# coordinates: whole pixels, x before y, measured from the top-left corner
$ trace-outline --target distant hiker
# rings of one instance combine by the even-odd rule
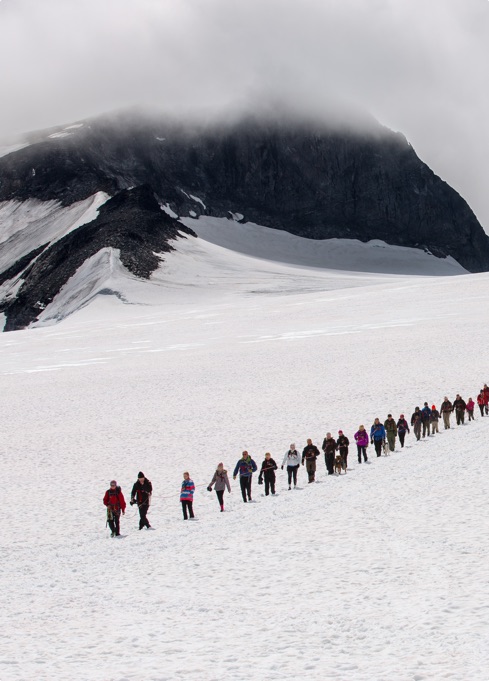
[[[382,452],[382,446],[385,441],[386,435],[385,427],[381,424],[379,418],[375,418],[373,425],[371,427],[370,435],[371,443],[374,444],[375,450],[378,458],[380,457]]]
[[[477,403],[479,407],[481,415],[482,418],[484,415],[485,407],[486,405],[486,401],[485,397],[484,392],[481,388],[479,395],[477,397]]]
[[[474,412],[475,404],[472,398],[468,398],[470,399],[467,401],[466,408],[467,412],[469,421],[474,420]]]
[[[138,472],[138,480],[134,483],[131,494],[131,498],[130,505],[138,504],[140,518],[139,525],[139,530],[141,530],[145,527],[150,528],[151,526],[146,516],[149,508],[152,492],[152,483],[145,477],[143,472]]]
[[[445,396],[440,409],[443,419],[444,425],[444,429],[450,429],[450,416],[453,410],[453,406],[446,396]]]
[[[484,384],[483,391],[485,398],[485,414],[488,415],[489,413],[489,388],[487,384]]]
[[[464,419],[466,407],[467,406],[465,402],[458,393],[456,397],[453,404],[453,409],[455,412],[457,425],[464,425]]]
[[[233,479],[236,479],[238,472],[240,477],[240,486],[244,504],[248,501],[252,501],[251,495],[252,479],[252,474],[257,470],[257,466],[255,462],[251,457],[246,450],[242,452],[242,457],[236,464],[233,474]]]
[[[347,463],[349,448],[349,440],[344,434],[342,430],[338,430],[338,438],[336,442],[338,451],[342,458],[344,463],[344,468],[347,469]]]
[[[414,412],[411,418],[411,426],[413,426],[413,431],[418,441],[420,440],[421,435],[422,415],[419,407],[416,407]]]
[[[227,486],[229,494],[231,492],[231,488],[227,472],[224,468],[222,461],[217,466],[216,470],[210,483],[206,490],[212,491],[212,487],[215,486],[215,490],[221,512],[225,511],[224,510],[224,493]]]
[[[315,481],[316,463],[317,458],[320,454],[318,447],[313,444],[311,439],[307,439],[307,444],[303,450],[302,457],[302,465],[306,464],[306,469],[308,476],[308,483],[311,483]]]
[[[363,425],[360,425],[358,431],[353,435],[357,445],[358,461],[360,465],[362,462],[361,457],[363,453],[364,462],[368,462],[367,452],[367,448],[369,444],[369,438],[368,434]]]
[[[187,510],[191,520],[194,518],[193,505],[193,498],[195,490],[195,486],[188,472],[183,472],[183,481],[181,486],[180,499],[182,507],[184,520],[188,520]]]
[[[399,419],[397,423],[398,434],[401,447],[402,448],[404,447],[405,435],[410,432],[409,426],[403,414],[401,414]]]
[[[334,475],[334,465],[337,446],[336,440],[332,436],[329,431],[323,441],[322,447],[325,457],[325,464],[327,469],[328,475]]]
[[[397,425],[391,414],[389,414],[384,424],[387,440],[389,447],[390,452],[395,450],[395,443],[396,437],[398,433]]]
[[[283,470],[285,465],[287,468],[289,490],[291,490],[291,485],[293,479],[294,489],[297,485],[297,473],[299,468],[301,464],[301,459],[300,455],[296,449],[295,443],[291,443],[289,450],[285,454],[282,464],[281,469]]]
[[[431,410],[428,405],[428,402],[425,402],[422,410],[421,411],[421,418],[423,431],[422,436],[430,436],[430,428]]]
[[[432,404],[430,421],[431,421],[432,434],[438,433],[439,431],[438,424],[440,416],[440,414],[435,405],[433,405]]]
[[[120,514],[125,514],[126,504],[121,488],[115,480],[111,480],[109,489],[105,493],[103,502],[107,509],[107,521],[110,528],[112,537],[120,536]]]
[[[265,496],[269,496],[270,490],[272,495],[275,495],[275,488],[276,476],[275,471],[279,468],[269,452],[267,452],[261,466],[258,483],[262,484],[264,479],[265,485]]]

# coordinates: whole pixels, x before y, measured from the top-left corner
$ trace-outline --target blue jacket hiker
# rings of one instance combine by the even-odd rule
[[[423,437],[430,436],[430,432],[431,410],[426,401],[421,412],[421,417],[423,429],[423,434],[422,432]]]
[[[370,435],[371,441],[374,445],[377,457],[381,456],[382,449],[382,445],[385,441],[386,433],[384,425],[380,422],[379,418],[375,418],[374,423],[371,428]]]
[[[187,520],[189,514],[190,519],[194,519],[193,506],[193,497],[195,489],[195,486],[192,480],[191,480],[188,472],[184,472],[183,477],[184,478],[181,487],[180,497],[180,501],[182,505],[184,520]]]
[[[240,479],[240,485],[244,504],[248,501],[252,501],[251,494],[252,474],[257,470],[257,466],[253,459],[250,456],[247,451],[243,451],[241,459],[236,464],[233,474],[233,479],[236,479],[239,471]]]

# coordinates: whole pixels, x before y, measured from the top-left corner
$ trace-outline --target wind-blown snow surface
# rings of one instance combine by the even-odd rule
[[[352,450],[348,475],[326,478],[323,460],[318,462],[318,484],[307,485],[301,468],[299,490],[287,492],[284,472],[278,471],[278,497],[265,498],[254,480],[255,504],[243,505],[236,482],[223,514],[206,487],[219,460],[231,471],[245,447],[259,463],[267,450],[280,462],[291,441],[302,448],[309,436],[319,445],[327,430],[343,429],[351,439],[360,422],[369,427],[375,416],[407,414],[426,400],[439,406],[443,395],[473,396],[489,376],[486,352],[489,325],[486,312],[489,275],[430,278],[316,273],[314,278],[302,270],[262,262],[254,286],[232,260],[226,269],[196,268],[192,282],[178,268],[188,254],[172,253],[158,276],[173,281],[164,306],[126,306],[113,296],[102,296],[59,325],[0,335],[1,410],[2,422],[0,457],[4,496],[1,542],[0,677],[2,681],[83,679],[89,681],[321,679],[406,681],[487,679],[489,619],[487,492],[489,419],[481,419],[416,444],[410,435],[407,449],[360,467]],[[140,469],[154,482],[154,496],[149,518],[156,531],[138,531],[134,507],[122,518],[123,540],[109,539],[101,500],[111,478],[116,477],[127,497]],[[183,522],[178,495],[183,470],[189,470],[197,486],[194,504],[198,522]]]

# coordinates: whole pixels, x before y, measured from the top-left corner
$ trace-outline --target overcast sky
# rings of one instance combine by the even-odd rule
[[[133,104],[157,105],[173,110],[210,107],[216,110],[257,104],[269,95],[316,109],[336,96],[355,101],[389,127],[403,132],[424,160],[467,199],[485,228],[489,232],[489,76],[489,0],[0,0],[0,93],[0,139],[19,132],[71,122],[93,114]]]

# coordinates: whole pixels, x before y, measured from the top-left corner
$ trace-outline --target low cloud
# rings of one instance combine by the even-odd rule
[[[467,199],[484,225],[489,229],[489,199],[485,187],[489,174],[489,93],[486,86],[489,49],[489,3],[485,0],[332,0],[26,0],[3,0],[0,4],[0,85],[4,104],[0,111],[0,138],[25,131],[70,122],[91,115],[133,105],[156,107],[175,112],[220,113],[260,107],[266,101],[282,101],[300,110],[327,111],[333,101],[349,101],[369,111],[383,123],[404,133],[424,160]]]

